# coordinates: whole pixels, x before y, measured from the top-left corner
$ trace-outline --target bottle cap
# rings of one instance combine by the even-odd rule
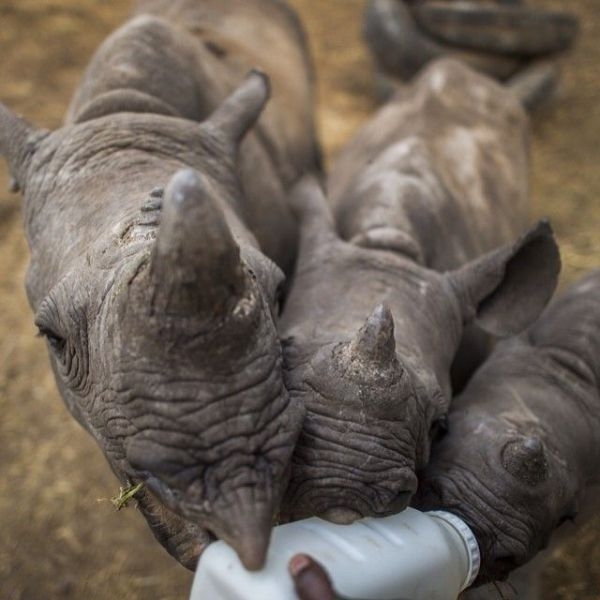
[[[432,511],[425,514],[437,518],[449,524],[458,532],[464,543],[467,552],[468,560],[468,572],[461,590],[462,591],[472,585],[478,575],[481,563],[481,557],[478,543],[475,536],[470,528],[462,519],[455,515],[446,511]]]

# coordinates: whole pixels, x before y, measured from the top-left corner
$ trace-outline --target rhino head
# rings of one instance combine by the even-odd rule
[[[557,526],[566,520],[574,520],[587,487],[598,482],[597,462],[600,451],[597,432],[600,419],[600,313],[598,302],[600,271],[596,270],[579,281],[552,303],[539,320],[522,335],[499,343],[490,357],[475,374],[463,392],[453,400],[447,435],[434,446],[430,463],[421,475],[416,503],[419,508],[450,510],[467,522],[477,537],[482,559],[479,582],[506,578],[510,572],[533,558],[547,543]]]
[[[458,515],[469,524],[477,539],[482,556],[479,583],[505,579],[510,572],[528,561],[546,546],[553,531],[559,524],[576,516],[576,491],[582,484],[575,480],[568,471],[564,457],[555,443],[538,427],[525,423],[520,427],[515,427],[514,422],[489,414],[489,404],[482,410],[470,402],[467,409],[459,397],[458,405],[449,418],[449,432],[433,449],[432,462],[423,472],[415,502],[418,508],[425,510],[443,509]],[[492,392],[492,398],[498,401],[498,395]]]
[[[302,412],[290,402],[281,377],[281,350],[274,324],[282,272],[260,251],[239,217],[245,200],[236,172],[236,152],[243,137],[257,119],[268,98],[268,82],[262,74],[254,73],[202,124],[171,116],[129,112],[105,115],[70,125],[51,133],[34,128],[2,106],[0,110],[0,152],[7,158],[16,186],[23,191],[26,230],[32,255],[26,287],[38,330],[46,340],[58,387],[71,413],[95,439],[121,481],[146,484],[139,504],[158,539],[186,566],[194,568],[201,549],[214,536],[228,540],[248,568],[258,568],[264,562],[271,526],[286,480],[291,453],[300,427]]]
[[[286,518],[299,518],[315,514],[342,524],[364,516],[381,516],[405,509],[417,488],[417,473],[428,461],[431,439],[443,428],[451,396],[449,373],[465,325],[473,321],[490,333],[505,335],[522,329],[538,315],[555,289],[560,263],[558,251],[549,226],[542,222],[515,243],[491,252],[455,271],[440,274],[399,253],[360,247],[338,238],[322,192],[313,180],[304,180],[291,198],[301,217],[300,255],[292,287],[284,309],[281,325],[284,348],[286,385],[292,397],[306,406],[307,414],[292,461],[292,476],[283,507]]]

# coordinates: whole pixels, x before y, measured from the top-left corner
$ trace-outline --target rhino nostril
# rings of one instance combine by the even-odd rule
[[[334,507],[326,510],[318,515],[322,519],[332,522],[336,524],[345,525],[350,524],[357,520],[362,518],[362,515],[356,511],[345,507]]]

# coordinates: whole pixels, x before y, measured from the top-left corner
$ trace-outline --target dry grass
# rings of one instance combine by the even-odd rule
[[[53,384],[42,343],[36,337],[23,289],[27,252],[18,213],[19,201],[2,191],[0,195],[0,482],[0,598],[8,600],[62,598],[185,599],[191,576],[169,558],[153,539],[135,509],[116,513],[110,503],[96,500],[114,495],[116,483],[99,451],[65,411]],[[537,120],[534,132],[533,192],[535,213],[551,216],[563,247],[565,282],[600,262],[600,168],[600,81],[597,70],[600,54],[600,18],[596,0],[572,0],[568,7],[582,17],[584,28],[580,46],[567,62],[564,92],[557,106]],[[125,17],[128,3],[121,0],[0,0],[0,98],[35,122],[46,127],[57,127],[83,67],[102,38]],[[359,36],[363,0],[292,0],[307,22],[319,72],[319,122],[328,158],[332,156],[373,109],[370,62]],[[595,598],[600,580],[599,523],[594,524],[557,556],[548,572],[549,587],[544,598]],[[0,180],[0,191],[8,187],[4,168]]]

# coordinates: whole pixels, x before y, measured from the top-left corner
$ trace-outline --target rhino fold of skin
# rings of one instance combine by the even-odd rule
[[[316,168],[318,157],[312,118],[312,71],[296,15],[283,3],[275,0],[139,1],[136,15],[108,38],[96,53],[73,100],[64,126],[53,133],[35,128],[0,104],[0,153],[6,158],[15,184],[24,194],[24,222],[32,256],[26,286],[37,326],[47,340],[52,368],[60,391],[71,413],[96,440],[122,484],[145,482],[138,504],[157,538],[183,565],[193,569],[204,546],[216,535],[234,546],[247,568],[258,569],[264,561],[272,525],[289,472],[290,457],[300,429],[303,408],[291,402],[283,384],[281,348],[274,322],[283,268],[293,263],[296,225],[286,199],[288,186],[305,170]],[[270,91],[268,77],[250,69],[256,65],[270,72],[274,96],[264,112]]]
[[[444,508],[460,516],[475,532],[482,554],[479,583],[506,578],[512,570],[525,563],[544,547],[558,524],[575,518],[587,487],[600,482],[600,445],[598,435],[600,424],[600,272],[596,270],[584,277],[552,303],[537,322],[519,336],[502,341],[453,403],[447,435],[434,447],[431,463],[422,474],[416,505],[424,510]]]
[[[442,60],[429,67],[413,86],[400,93],[358,132],[341,154],[329,177],[329,205],[315,180],[305,179],[291,196],[301,221],[300,257],[280,325],[284,346],[286,385],[292,397],[306,406],[307,414],[292,461],[292,476],[281,511],[286,519],[316,514],[336,522],[349,522],[361,516],[391,514],[406,507],[417,487],[416,472],[427,463],[431,438],[438,425],[442,427],[451,397],[450,368],[469,322],[490,334],[503,336],[520,331],[538,317],[555,289],[561,261],[550,227],[543,221],[522,236],[527,218],[527,120],[516,99],[495,82],[453,61]],[[471,330],[472,337],[479,345],[483,331]]]

